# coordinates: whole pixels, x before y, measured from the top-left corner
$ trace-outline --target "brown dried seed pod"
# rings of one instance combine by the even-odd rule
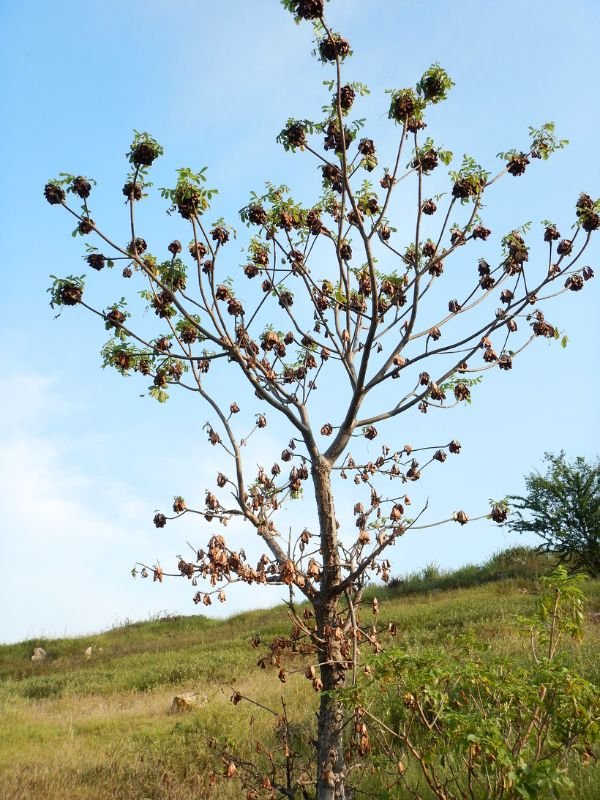
[[[421,130],[426,129],[427,125],[423,120],[413,116],[406,120],[406,126],[408,131],[414,134]]]
[[[470,395],[470,389],[466,384],[462,383],[457,383],[454,388],[454,394],[458,402],[469,399]]]
[[[500,524],[506,521],[508,514],[507,509],[503,507],[498,505],[494,505],[491,511],[490,517],[496,523]]]
[[[580,219],[582,227],[585,231],[589,233],[598,230],[600,227],[600,216],[596,211],[591,211],[580,215]]]
[[[178,514],[183,513],[186,509],[186,504],[184,498],[180,496],[175,496],[173,504],[173,511]]]
[[[228,302],[227,311],[232,316],[240,316],[244,314],[244,311],[242,303],[234,297],[230,297],[227,302]]]
[[[88,217],[81,220],[78,225],[78,230],[80,234],[85,235],[90,233],[94,230],[95,222],[90,218]]]
[[[206,254],[206,246],[201,242],[190,242],[188,249],[190,254],[192,258],[197,258],[200,262]]]
[[[461,510],[462,511],[455,512],[453,516],[454,520],[458,522],[461,526],[466,524],[469,520],[468,516],[465,512]]]
[[[306,145],[306,132],[304,127],[299,121],[291,124],[284,130],[284,134],[290,147],[303,149]]]
[[[143,195],[142,187],[140,183],[134,182],[128,182],[123,185],[122,193],[130,200],[141,200]]]
[[[114,308],[106,315],[106,319],[113,327],[117,328],[122,325],[125,320],[125,314],[118,309]]]
[[[72,306],[80,302],[83,294],[83,288],[76,284],[65,283],[60,290],[60,302],[64,305]]]
[[[340,245],[339,251],[341,259],[345,261],[348,261],[352,259],[352,249],[349,243],[345,242]]]
[[[248,219],[252,224],[259,225],[264,225],[267,221],[267,214],[264,208],[259,204],[254,204],[249,207],[248,212]]]
[[[461,229],[457,228],[452,228],[451,231],[450,241],[453,246],[460,246],[465,244],[466,239],[465,235]]]
[[[550,225],[545,228],[544,235],[544,241],[549,242],[557,240],[560,238],[560,233],[554,225]]]
[[[477,225],[473,230],[472,235],[474,239],[480,239],[485,241],[491,234],[491,230],[487,228],[482,225]]]
[[[519,176],[523,174],[527,166],[530,162],[529,159],[525,153],[520,153],[520,154],[511,156],[507,163],[507,171],[514,176]]]
[[[577,212],[580,213],[585,210],[593,209],[594,205],[593,201],[589,194],[585,193],[581,193],[577,201],[576,206]]]
[[[313,209],[307,213],[306,218],[306,224],[311,234],[315,235],[319,235],[323,230],[323,225],[318,211]]]
[[[455,454],[459,454],[461,450],[461,444],[457,440],[453,440],[449,443],[448,448],[450,453]]]
[[[255,264],[251,263],[244,266],[244,274],[250,279],[256,277],[260,272],[260,270]]]
[[[572,241],[567,239],[563,239],[559,244],[557,248],[557,252],[560,256],[564,256],[569,255],[572,251]]]
[[[431,399],[437,401],[441,401],[445,399],[446,395],[443,389],[436,384],[438,383],[432,382],[430,388],[430,395]]]
[[[327,164],[322,167],[323,180],[330,185],[333,190],[341,194],[343,190],[343,177],[339,168],[332,164]]]
[[[375,154],[375,148],[373,140],[368,138],[363,138],[358,145],[358,151],[363,155],[367,156]]]
[[[431,172],[438,166],[439,162],[438,153],[432,148],[418,154],[412,162],[412,168],[419,168],[422,172],[427,173]]]
[[[60,204],[64,202],[66,197],[65,191],[59,186],[53,183],[47,183],[44,189],[44,195],[48,203],[52,205],[56,204]]]
[[[161,528],[165,527],[167,520],[165,515],[159,512],[160,513],[156,513],[153,519],[154,524],[157,528]]]
[[[428,273],[435,277],[439,277],[443,272],[444,266],[442,261],[437,259],[428,266]]]
[[[580,291],[583,287],[584,280],[582,276],[578,274],[575,274],[568,277],[565,283],[565,288],[566,288],[572,291]]]
[[[128,244],[127,249],[128,253],[132,255],[140,255],[144,253],[147,249],[147,244],[145,240],[141,237],[137,237]]]
[[[421,209],[422,213],[426,215],[433,215],[437,209],[435,202],[431,199],[428,199],[423,202]]]
[[[354,132],[345,127],[343,129],[343,135],[337,124],[337,122],[332,120],[328,124],[324,141],[324,149],[327,150],[333,149],[336,153],[341,153],[348,148],[354,137]]]
[[[228,230],[222,226],[217,226],[209,232],[213,240],[218,242],[221,246],[228,242],[230,235]]]
[[[422,252],[425,257],[430,258],[435,254],[436,247],[434,243],[429,239],[423,246]]]
[[[149,142],[141,142],[133,148],[131,156],[133,163],[137,166],[151,166],[154,160],[158,157],[159,153],[155,145]]]
[[[72,181],[71,188],[73,192],[83,199],[87,199],[91,192],[91,186],[90,182],[86,180],[83,176],[78,176]]]
[[[101,254],[97,253],[92,253],[85,258],[90,267],[98,271],[104,268],[106,261],[105,256]]]
[[[350,47],[349,42],[336,33],[329,35],[321,40],[318,45],[319,53],[322,61],[334,62],[338,59],[343,60],[350,52]]]
[[[353,104],[355,97],[355,91],[350,85],[346,85],[340,88],[340,106],[344,112],[348,112],[351,108]]]
[[[417,110],[416,97],[411,89],[403,89],[394,94],[390,111],[391,116],[398,122],[405,122],[414,115]]]
[[[458,199],[467,199],[471,197],[475,197],[481,190],[483,188],[481,181],[466,177],[464,178],[460,178],[453,184],[452,195]]]
[[[324,12],[324,5],[323,0],[297,0],[295,7],[295,12],[298,17],[307,20],[314,20],[322,17]]]

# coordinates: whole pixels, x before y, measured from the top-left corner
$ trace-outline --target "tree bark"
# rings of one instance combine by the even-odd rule
[[[315,600],[315,612],[319,645],[320,676],[323,684],[318,719],[316,800],[349,800],[345,786],[346,772],[343,745],[344,708],[336,696],[336,691],[345,686],[345,661],[341,649],[343,638],[341,634],[341,622],[338,615],[339,592],[337,588],[341,582],[341,577],[336,520],[331,483],[331,466],[328,460],[321,456],[312,465],[312,474],[319,519],[321,548],[323,561],[323,572],[319,592]]]

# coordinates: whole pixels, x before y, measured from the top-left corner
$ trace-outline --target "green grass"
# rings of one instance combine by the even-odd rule
[[[247,703],[231,704],[231,686],[280,713],[283,698],[290,716],[309,737],[318,699],[302,674],[302,656],[287,665],[291,671],[284,685],[277,680],[277,668],[259,669],[256,663],[262,652],[251,647],[252,634],[260,632],[264,641],[290,630],[286,608],[247,612],[221,622],[198,616],[168,618],[126,625],[85,639],[34,640],[0,647],[0,800],[27,800],[36,796],[51,800],[198,800],[202,798],[243,798],[238,780],[212,782],[211,773],[223,774],[223,764],[218,751],[209,745],[214,738],[220,747],[253,756],[256,738],[277,747],[271,715]],[[527,640],[515,630],[515,616],[533,611],[539,562],[522,554],[527,563],[515,575],[514,558],[497,557],[480,568],[466,568],[458,573],[427,572],[387,587],[370,587],[361,614],[366,621],[371,615],[370,599],[376,595],[380,604],[380,628],[393,621],[398,627],[397,646],[415,651],[433,644],[441,646],[463,635],[474,636],[496,652],[519,661],[526,658]],[[569,660],[585,677],[600,684],[600,627],[589,622],[583,644],[566,646]],[[206,704],[193,714],[169,716],[172,696],[181,691],[196,691],[206,697]],[[600,769],[591,766],[576,776],[578,797],[600,797]],[[600,581],[588,581],[585,588],[589,610],[600,610]],[[34,646],[43,646],[49,654],[45,662],[32,663],[30,657]],[[94,651],[91,660],[85,661],[84,650],[90,643]],[[468,581],[467,588],[453,588],[452,581]]]
[[[405,595],[440,590],[447,590],[470,587],[506,579],[532,581],[549,572],[557,563],[556,557],[547,553],[540,553],[530,547],[513,547],[496,554],[482,565],[468,564],[455,570],[443,570],[433,563],[428,565],[424,569],[390,581],[390,586],[396,594]]]

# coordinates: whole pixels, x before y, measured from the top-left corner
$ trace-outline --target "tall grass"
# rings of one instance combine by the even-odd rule
[[[224,766],[219,750],[232,750],[254,760],[257,738],[268,748],[280,746],[273,724],[284,700],[303,749],[309,748],[318,698],[303,675],[303,657],[287,665],[291,671],[284,685],[277,680],[277,668],[259,669],[256,664],[262,653],[251,647],[252,634],[260,632],[265,642],[290,628],[285,607],[247,613],[220,622],[199,616],[158,619],[124,626],[84,639],[36,640],[0,647],[0,800],[213,800],[239,800],[243,795],[238,780],[222,780]],[[536,597],[535,578],[547,565],[536,556],[512,551],[496,556],[484,565],[448,573],[430,569],[388,587],[370,587],[380,600],[380,628],[394,622],[398,630],[396,644],[411,652],[467,637],[518,662],[526,656],[527,641],[515,631],[515,616],[530,614]],[[566,663],[600,684],[600,626],[588,623],[588,635],[581,646],[569,645]],[[206,704],[188,715],[169,715],[172,696],[181,691],[195,691],[207,698]],[[579,798],[600,798],[600,769],[593,765],[576,776]],[[273,714],[244,702],[234,706],[230,701],[232,687],[271,709]],[[600,609],[600,581],[588,581],[585,590],[592,610]],[[32,663],[30,657],[34,646],[43,646],[49,654],[45,662]],[[83,651],[91,643],[93,655],[87,662]],[[361,615],[372,613],[367,601]]]
[[[389,586],[398,596],[433,591],[445,591],[460,588],[467,588],[501,580],[537,581],[541,575],[549,573],[557,563],[555,557],[547,553],[541,553],[532,548],[524,547],[514,547],[497,553],[481,565],[469,564],[455,570],[442,570],[435,563],[431,563],[421,570],[391,580]]]

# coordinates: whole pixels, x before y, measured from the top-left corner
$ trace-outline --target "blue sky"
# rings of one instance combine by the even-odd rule
[[[105,331],[78,309],[54,319],[46,292],[50,274],[83,274],[82,242],[71,238],[71,222],[41,196],[44,182],[64,170],[98,179],[94,208],[105,229],[125,241],[127,229],[121,190],[132,129],[148,130],[166,147],[154,173],[155,186],[170,185],[176,167],[209,168],[209,183],[220,188],[212,219],[224,215],[240,232],[240,244],[228,250],[234,272],[245,232],[235,213],[266,180],[287,183],[302,201],[311,197],[319,181],[311,158],[284,153],[274,140],[288,116],[316,117],[329,94],[320,84],[332,72],[311,58],[311,26],[297,26],[276,0],[205,2],[38,2],[0,3],[0,101],[4,110],[0,144],[3,155],[0,236],[3,256],[2,329],[3,333],[0,450],[1,559],[5,569],[0,597],[11,613],[0,625],[0,640],[83,633],[163,611],[194,613],[189,584],[174,580],[160,587],[130,579],[129,570],[137,559],[170,565],[188,540],[200,546],[211,533],[189,519],[158,532],[151,523],[155,508],[168,509],[174,494],[201,498],[214,473],[214,451],[208,452],[202,426],[208,414],[187,398],[175,397],[164,407],[141,395],[146,388],[139,376],[125,380],[99,366]],[[491,197],[483,219],[497,232],[550,217],[566,233],[573,219],[573,205],[581,190],[600,195],[599,115],[596,73],[591,65],[600,15],[596,2],[486,3],[404,2],[331,0],[328,18],[351,41],[355,54],[347,64],[346,79],[364,81],[372,91],[359,108],[382,155],[397,133],[388,121],[385,89],[413,85],[432,62],[439,61],[457,83],[447,102],[432,111],[428,133],[459,157],[467,151],[485,165],[496,165],[498,151],[526,145],[527,127],[552,119],[571,145],[544,164],[534,163],[518,181],[507,176]],[[471,407],[446,412],[427,429],[413,415],[386,437],[394,445],[434,435],[463,442],[463,452],[448,470],[434,473],[421,491],[441,517],[461,506],[473,514],[484,512],[488,498],[522,490],[522,475],[540,464],[545,449],[592,457],[598,452],[598,361],[594,343],[599,287],[592,280],[579,295],[568,293],[548,307],[547,317],[570,337],[567,350],[538,341],[508,375],[489,372]],[[483,522],[416,533],[402,540],[392,558],[394,575],[436,562],[445,567],[482,559],[514,540]],[[173,238],[187,236],[157,197],[147,208],[144,224],[156,252]],[[213,614],[277,602],[279,591],[239,590]],[[259,447],[280,450],[276,428]],[[586,263],[597,267],[598,239],[587,253]],[[303,524],[302,511],[291,510],[290,525]],[[260,457],[258,444],[250,446],[249,458]]]

